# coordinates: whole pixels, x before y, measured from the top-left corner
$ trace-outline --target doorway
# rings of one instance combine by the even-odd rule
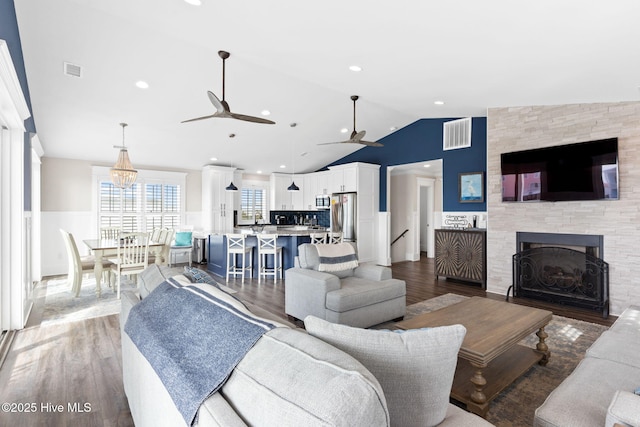
[[[391,262],[408,261],[419,261],[421,252],[426,252],[428,257],[434,257],[435,226],[442,208],[442,160],[438,159],[409,164],[393,166],[387,169],[388,212],[389,216],[388,220],[389,228],[388,237],[390,242],[389,253]]]

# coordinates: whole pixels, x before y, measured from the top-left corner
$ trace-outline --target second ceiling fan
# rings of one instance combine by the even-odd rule
[[[273,121],[258,117],[245,115],[231,112],[228,104],[225,99],[225,60],[230,57],[230,53],[222,50],[217,53],[223,59],[222,78],[222,100],[219,100],[217,96],[210,91],[206,91],[211,103],[212,103],[216,110],[214,114],[182,121],[181,123],[184,123],[201,120],[212,118],[229,118],[251,122],[266,124],[276,124]]]
[[[320,145],[345,144],[359,144],[374,147],[381,147],[384,145],[378,142],[366,141],[362,139],[366,133],[364,130],[359,132],[356,131],[356,102],[360,97],[356,95],[352,95],[351,99],[353,102],[353,130],[348,140],[336,142],[317,144]]]

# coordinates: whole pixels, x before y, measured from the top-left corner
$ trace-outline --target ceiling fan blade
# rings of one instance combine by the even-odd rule
[[[215,114],[201,117],[185,120],[180,123],[185,123],[190,122],[213,118],[221,116],[217,113]]]
[[[257,123],[266,124],[274,124],[276,123],[270,120],[258,117],[240,114],[229,112],[227,117],[229,117],[240,120]]]
[[[350,141],[342,141],[338,142],[322,143],[316,144],[319,145],[330,145],[339,144],[350,143]]]
[[[225,109],[223,102],[221,102],[213,92],[207,90],[207,94],[211,103],[213,104],[219,114],[226,110],[228,111],[228,108]]]
[[[358,132],[354,135],[352,135],[351,140],[354,142],[358,142],[365,136],[366,132],[365,130]]]
[[[359,143],[363,145],[374,147],[380,147],[384,146],[384,145],[378,142],[374,142],[361,140],[357,143]]]

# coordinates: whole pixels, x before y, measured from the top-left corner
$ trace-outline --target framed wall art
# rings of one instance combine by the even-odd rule
[[[483,172],[472,172],[468,173],[459,173],[459,203],[480,203],[484,202],[484,176]]]

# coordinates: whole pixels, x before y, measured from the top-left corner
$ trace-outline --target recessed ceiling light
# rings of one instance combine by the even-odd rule
[[[433,102],[435,103],[433,104],[438,105],[444,105],[445,103],[444,101],[438,100]]]
[[[426,164],[422,166],[426,168],[428,168],[432,166],[430,164]]]
[[[219,160],[215,157],[212,157],[211,156],[210,161],[216,161]]]
[[[351,65],[350,67],[349,65],[349,70],[350,70],[354,72],[358,72],[362,71],[362,68],[360,66],[356,65]]]
[[[257,170],[256,173],[261,174],[262,174],[262,170]]]
[[[260,113],[265,116],[269,116],[271,113],[270,111],[265,109],[266,110],[264,110]]]
[[[392,131],[394,131],[398,128],[395,126],[391,126],[390,129]]]
[[[284,165],[280,165],[281,170],[282,169],[286,168],[286,165],[282,164]]]
[[[137,81],[135,84],[137,88],[145,89],[149,88],[149,84],[147,82],[143,81]]]
[[[342,133],[347,133],[348,131],[348,129],[347,128],[343,128],[339,131]]]
[[[202,4],[201,0],[183,0],[187,3],[191,5],[198,6],[200,6]]]

